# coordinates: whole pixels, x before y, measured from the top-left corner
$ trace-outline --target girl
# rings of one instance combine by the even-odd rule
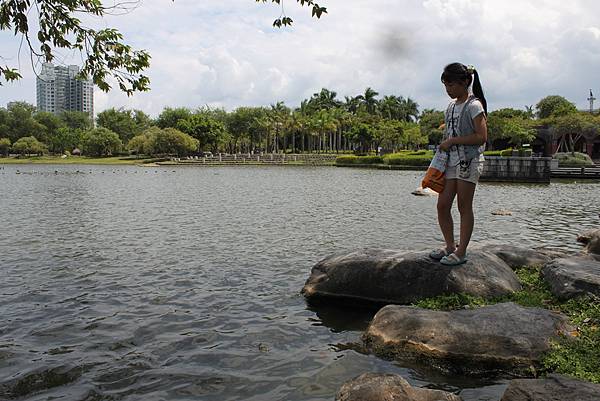
[[[483,152],[487,138],[487,105],[477,71],[460,63],[453,63],[445,67],[441,77],[447,93],[452,99],[445,114],[445,124],[444,139],[439,148],[449,153],[446,169],[446,184],[438,199],[437,208],[438,220],[445,242],[445,247],[431,252],[429,256],[445,265],[458,265],[467,262],[466,252],[474,226],[474,217],[472,204],[476,185],[483,168]],[[455,196],[457,197],[460,216],[460,236],[459,245],[455,245],[453,221],[451,211]],[[468,92],[472,83],[473,93]]]

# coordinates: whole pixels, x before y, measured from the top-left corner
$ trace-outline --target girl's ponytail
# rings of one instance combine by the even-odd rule
[[[473,77],[474,75],[472,90],[473,88],[473,93],[475,97],[479,99],[483,106],[485,113],[486,117],[488,113],[487,110],[487,102],[484,95],[477,70],[473,69]]]

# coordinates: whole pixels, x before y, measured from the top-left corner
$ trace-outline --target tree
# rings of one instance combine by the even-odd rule
[[[84,134],[82,142],[83,151],[87,154],[94,156],[110,156],[121,150],[122,143],[117,134],[105,128],[100,127],[88,131]]]
[[[62,127],[57,130],[57,132],[50,140],[49,144],[50,150],[54,153],[58,153],[62,154],[66,151],[72,152],[76,148],[81,147],[84,135],[84,131],[80,129],[74,129],[67,127]]]
[[[177,124],[177,129],[185,133],[198,140],[200,149],[210,148],[213,152],[217,152],[219,145],[226,143],[229,138],[224,126],[222,123],[211,117],[204,114],[194,114],[188,120],[180,119]]]
[[[166,128],[156,132],[156,134],[153,138],[154,141],[153,146],[155,154],[174,154],[178,156],[184,156],[197,151],[199,142],[198,140],[174,128]]]
[[[429,144],[437,144],[441,142],[443,135],[443,131],[442,127],[444,123],[444,112],[431,109],[428,109],[423,111],[419,119],[419,124],[422,134],[426,136],[429,140]]]
[[[34,106],[25,102],[11,102],[7,108],[7,112],[5,116],[5,120],[6,132],[2,133],[5,135],[14,143],[20,138],[30,136],[39,135],[44,131],[44,127],[33,118],[36,109]]]
[[[504,140],[510,142],[513,146],[518,147],[525,143],[532,141],[535,137],[536,133],[532,126],[534,122],[528,118],[526,112],[508,108],[492,111],[488,117],[487,126],[488,124],[488,141],[493,144],[495,141]]]
[[[360,148],[361,152],[366,153],[369,149],[369,145],[373,140],[374,130],[373,125],[365,122],[359,122],[358,124],[354,125],[350,131],[350,136],[353,141],[360,143]]]
[[[157,127],[151,127],[143,133],[132,138],[127,145],[128,149],[138,154],[157,155],[170,155],[185,156],[198,150],[198,141],[190,136],[174,128],[169,128],[161,129]]]
[[[402,133],[402,143],[406,145],[406,147],[414,149],[415,148],[420,148],[420,146],[428,143],[428,137],[421,131],[420,127],[417,123],[411,122],[403,122]]]
[[[40,123],[40,129],[34,136],[39,140],[44,143],[49,144],[54,136],[57,134],[59,129],[65,125],[63,121],[55,114],[50,112],[38,111],[33,116],[36,122]]]
[[[29,136],[27,137],[23,137],[16,141],[12,146],[13,151],[22,155],[34,154],[39,155],[43,155],[47,150],[44,144],[40,143],[34,136]]]
[[[180,120],[188,120],[192,117],[192,112],[187,108],[175,108],[165,107],[158,117],[156,121],[156,125],[160,128],[177,127]]]
[[[4,155],[4,156],[8,156],[10,148],[11,148],[11,141],[7,138],[0,138],[0,153]]]
[[[575,150],[575,145],[584,135],[595,136],[600,132],[600,123],[599,119],[587,113],[572,113],[557,118],[552,125],[552,130],[554,134],[555,138],[559,139],[558,151],[565,150],[574,154]]]
[[[577,112],[575,105],[563,97],[556,95],[552,95],[544,98],[540,100],[536,106],[538,118],[542,119],[550,117],[557,117],[566,115]]]
[[[403,136],[403,127],[401,122],[396,120],[381,119],[374,125],[373,136],[373,140],[375,143],[375,149],[377,149],[381,146],[387,149],[396,149],[398,145],[401,141]]]
[[[369,114],[375,114],[377,109],[378,102],[376,97],[380,94],[371,88],[367,87],[363,95],[356,96]]]
[[[95,29],[85,26],[82,20],[91,20],[85,16],[100,17],[113,13],[119,13],[137,6],[138,1],[129,2],[123,1],[106,7],[101,0],[8,0],[0,2],[0,30],[12,31],[17,36],[21,36],[28,48],[32,59],[32,65],[36,64],[34,60],[52,62],[56,53],[75,51],[81,54],[83,65],[80,75],[91,77],[95,85],[105,92],[111,89],[110,80],[115,79],[120,89],[129,95],[137,91],[145,91],[149,89],[149,78],[141,73],[149,66],[150,56],[146,51],[133,49],[123,41],[123,35],[113,28]],[[0,86],[3,81],[14,81],[22,77],[18,69],[0,65]],[[325,7],[321,7],[312,0],[295,0],[301,5],[311,7],[313,17],[320,18],[322,14],[327,12]],[[272,3],[280,4],[282,8],[281,16],[273,22],[274,26],[280,27],[292,24],[292,19],[283,13],[283,0],[271,0]],[[36,27],[37,32],[31,31],[31,27]],[[269,0],[260,0],[264,3]]]
[[[64,122],[67,127],[74,130],[87,130],[92,128],[92,122],[88,113],[79,111],[62,111],[59,115],[60,119]]]
[[[337,98],[337,93],[326,88],[322,88],[320,92],[314,93],[312,97],[308,101],[307,105],[311,111],[318,111],[322,109],[326,109],[328,110],[340,106],[341,102]]]
[[[150,119],[146,114],[139,110],[126,110],[122,108],[117,109],[111,108],[104,111],[98,114],[96,119],[97,125],[108,129],[118,134],[122,142],[125,143],[133,137],[142,133],[150,125]]]

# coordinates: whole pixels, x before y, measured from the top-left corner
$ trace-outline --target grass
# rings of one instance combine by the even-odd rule
[[[574,333],[576,339],[566,338],[561,338],[551,343],[551,349],[542,360],[543,373],[558,373],[600,384],[600,297],[582,297],[562,302],[551,293],[548,286],[542,279],[540,266],[519,267],[515,271],[522,285],[522,290],[500,298],[488,300],[464,294],[445,295],[422,300],[414,304],[419,307],[438,310],[453,310],[468,307],[474,308],[501,302],[513,302],[526,307],[541,307],[562,313],[568,317],[577,329]]]
[[[19,158],[11,157],[5,158],[0,156],[0,164],[88,164],[86,165],[94,164],[123,165],[130,165],[148,163],[157,160],[155,159],[149,159],[125,157],[97,157],[75,156],[70,156],[66,158],[62,158],[59,156],[35,156],[33,157],[23,157]]]

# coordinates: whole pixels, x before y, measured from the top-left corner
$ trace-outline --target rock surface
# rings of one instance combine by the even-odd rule
[[[550,289],[553,294],[562,299],[568,299],[582,295],[594,294],[600,297],[600,261],[591,258],[577,257],[565,258],[557,259],[545,265],[542,270],[542,275],[545,281],[550,285]]]
[[[483,251],[493,253],[514,269],[515,268],[524,266],[543,265],[554,259],[564,256],[565,255],[552,251],[548,251],[536,250],[509,245],[489,245],[476,248]]]
[[[460,401],[463,399],[453,394],[437,390],[432,390],[412,387],[408,382],[399,375],[391,374],[380,374],[366,373],[358,377],[343,384],[335,399],[337,401]]]
[[[550,375],[545,379],[524,379],[512,380],[500,401],[596,401],[600,400],[600,385],[573,379],[560,375]]]
[[[491,297],[499,297],[521,289],[517,276],[507,264],[491,253],[475,251],[469,253],[469,261],[463,265],[451,267],[445,266],[430,258],[427,252],[408,252],[380,249],[365,249],[347,253],[333,255],[323,260],[313,267],[311,274],[301,292],[309,299],[324,297],[333,297],[380,303],[408,304],[427,297],[463,292],[474,296]]]
[[[363,337],[366,347],[381,356],[427,362],[432,366],[461,374],[499,372],[510,372],[526,375],[530,374],[530,366],[537,366],[542,356],[549,348],[549,342],[560,334],[568,336],[571,329],[565,317],[545,309],[537,308],[525,308],[513,303],[503,303],[479,308],[446,312],[430,310],[409,306],[389,305],[381,309],[375,316]]]

